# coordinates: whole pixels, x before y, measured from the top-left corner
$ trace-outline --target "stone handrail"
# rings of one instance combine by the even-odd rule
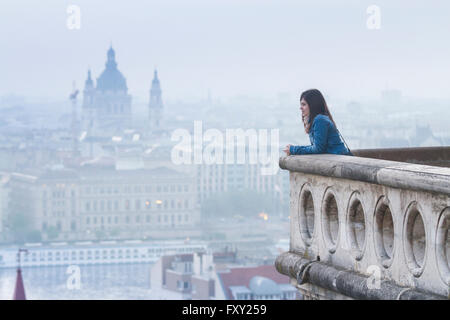
[[[290,170],[290,251],[277,258],[276,265],[279,272],[290,276],[303,294],[321,298],[390,299],[394,297],[401,299],[433,299],[449,297],[450,275],[449,263],[450,259],[449,229],[450,221],[450,168],[415,164],[377,159],[326,154],[281,157],[279,162],[280,168]],[[319,275],[324,273],[327,269],[329,281],[322,281]],[[295,274],[294,269],[302,271]]]
[[[424,165],[412,164],[401,162],[355,157],[326,154],[314,155],[292,156],[281,158],[279,163],[280,168],[295,172],[299,172],[325,176],[355,180],[393,187],[435,192],[439,192],[450,195],[450,168]]]

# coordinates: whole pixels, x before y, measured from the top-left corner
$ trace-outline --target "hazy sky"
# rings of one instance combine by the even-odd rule
[[[209,88],[215,98],[242,94],[274,96],[279,92],[296,93],[315,86],[329,95],[347,98],[379,95],[380,90],[387,87],[401,89],[405,95],[450,98],[450,1],[350,1],[216,0],[193,1],[179,0],[144,1],[140,0],[0,0],[0,95],[12,93],[30,96],[66,97],[72,86],[72,80],[76,80],[79,87],[83,85],[89,65],[96,80],[104,68],[107,50],[112,40],[119,68],[126,77],[131,95],[147,98],[154,67],[158,68],[164,97],[172,99],[187,97],[206,97]],[[365,24],[369,16],[366,12],[368,5],[379,5],[381,12],[381,30],[369,30]],[[70,30],[66,27],[68,16],[67,9],[70,4],[78,5],[81,11],[81,30]]]

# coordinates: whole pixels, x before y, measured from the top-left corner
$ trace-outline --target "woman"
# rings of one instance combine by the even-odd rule
[[[334,121],[328,109],[325,99],[319,90],[315,89],[311,89],[302,93],[300,99],[300,107],[305,131],[309,136],[311,144],[310,146],[296,146],[288,144],[284,151],[288,155],[316,154],[326,153],[344,155],[352,155],[352,154],[341,137]]]

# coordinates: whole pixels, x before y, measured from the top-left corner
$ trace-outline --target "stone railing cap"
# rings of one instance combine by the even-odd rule
[[[413,164],[402,162],[365,158],[353,156],[348,156],[328,154],[317,154],[315,155],[298,155],[283,157],[279,158],[279,165],[281,169],[292,171],[331,177],[355,180],[398,188],[442,193],[450,195],[450,168]]]

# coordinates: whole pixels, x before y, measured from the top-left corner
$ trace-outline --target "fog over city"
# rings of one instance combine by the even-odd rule
[[[143,1],[139,0],[1,0],[0,9],[0,299],[10,299],[17,290],[16,266],[20,255],[25,291],[30,299],[303,299],[302,295],[273,266],[278,255],[289,249],[291,213],[289,171],[280,169],[278,163],[285,145],[310,145],[302,120],[299,94],[314,87],[323,93],[337,126],[350,150],[385,148],[434,147],[450,146],[450,41],[449,1],[283,0],[192,0]]]
[[[4,1],[0,6],[0,32],[2,44],[0,59],[2,73],[8,76],[0,80],[0,95],[14,93],[20,95],[59,98],[72,87],[72,79],[82,85],[88,66],[97,75],[103,67],[105,47],[112,43],[117,51],[119,66],[126,76],[133,96],[146,99],[153,69],[157,67],[164,76],[166,100],[206,97],[208,89],[216,97],[230,97],[241,94],[270,97],[277,92],[299,93],[303,88],[318,87],[331,96],[346,98],[374,97],[386,87],[400,89],[405,95],[416,97],[449,98],[448,81],[450,45],[445,36],[450,27],[448,19],[449,3],[445,1],[342,1],[268,1],[264,0],[192,1],[137,1],[79,0],[75,2],[55,0],[37,1]],[[368,31],[366,9],[374,3],[381,8],[381,29]],[[81,11],[81,28],[70,31],[66,26],[68,5],[78,5]]]

